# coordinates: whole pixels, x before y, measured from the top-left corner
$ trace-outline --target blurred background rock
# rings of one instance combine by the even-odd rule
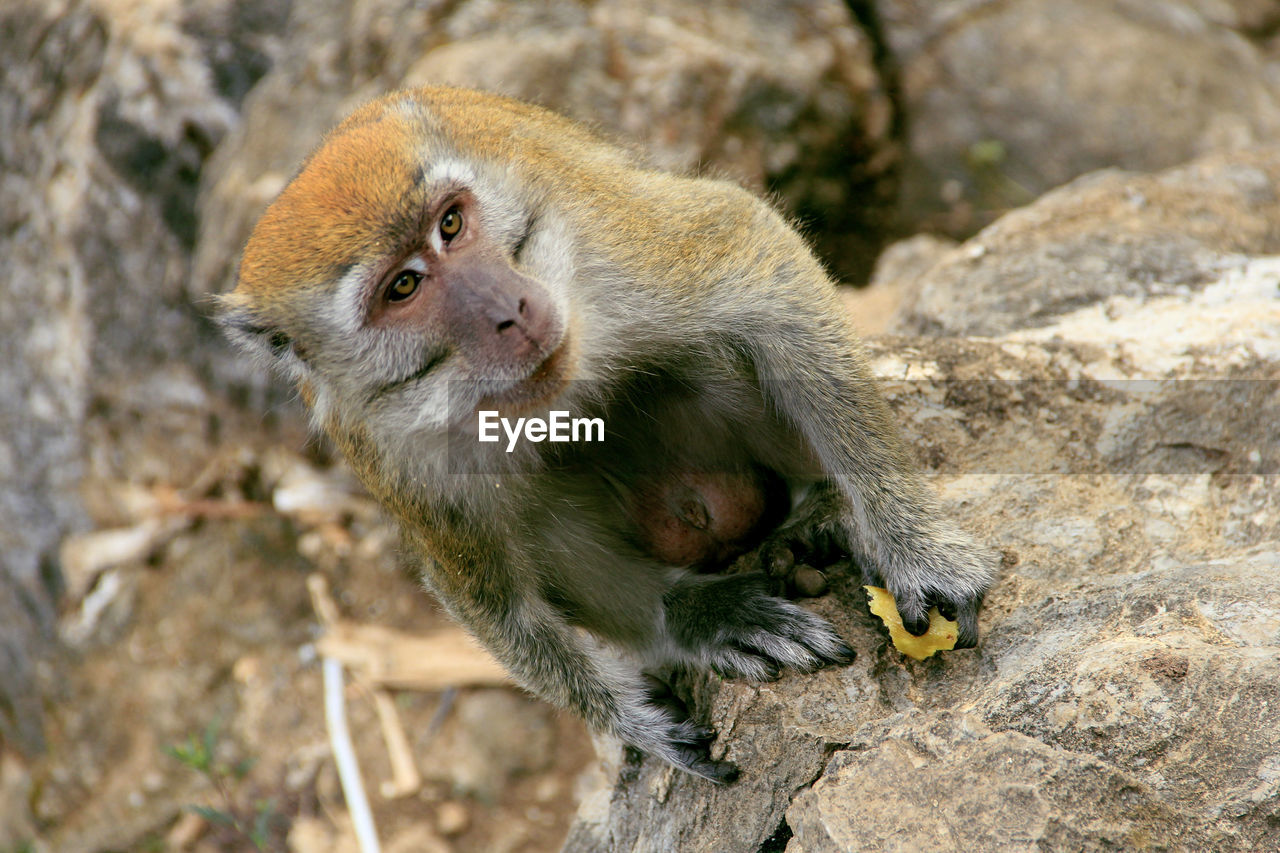
[[[987,608],[985,657],[853,669],[815,715],[845,722],[784,724],[827,683],[789,679],[778,692],[696,685],[776,769],[715,797],[652,766],[611,795],[580,724],[503,688],[397,696],[426,783],[413,798],[374,802],[384,838],[404,849],[557,850],[582,799],[576,849],[694,843],[733,826],[740,849],[857,849],[856,833],[828,817],[868,797],[842,768],[886,761],[852,719],[920,745],[936,708],[923,692],[978,703],[939,721],[932,757],[996,768],[1010,747],[1005,731],[1034,742],[1013,745],[1081,787],[1048,792],[1017,840],[1089,844],[1142,837],[1242,851],[1280,844],[1274,655],[1280,629],[1268,544],[1277,539],[1274,444],[1277,319],[1265,256],[1277,254],[1280,5],[1270,0],[815,0],[689,3],[382,0],[9,0],[0,7],[0,698],[0,850],[243,849],[248,835],[182,810],[210,803],[248,826],[265,813],[263,842],[304,852],[351,844],[325,748],[307,574],[323,571],[350,618],[421,632],[444,622],[397,557],[394,534],[309,433],[291,393],[232,354],[208,321],[208,295],[229,289],[250,226],[325,130],[356,104],[398,86],[440,81],[506,92],[571,115],[672,168],[729,177],[777,199],[846,284],[851,309],[869,332],[996,336],[1000,345],[896,338],[890,350],[973,375],[1080,381],[1090,365],[1166,378],[1213,375],[1262,380],[1229,408],[1179,397],[1166,403],[1185,417],[1140,423],[1122,449],[1089,447],[1116,401],[1049,422],[1057,387],[1029,414],[1009,400],[956,393],[931,403],[904,391],[898,408],[921,423],[914,437],[962,518],[1023,553]],[[1236,652],[1111,650],[1174,699],[1122,708],[1159,734],[1071,726],[1116,683],[1073,680],[1069,644],[1027,652],[1013,638],[1052,618],[1099,642],[1125,624],[1121,576],[1159,568],[1220,577],[1214,625]],[[1021,448],[1032,471],[1054,470],[1068,447],[1086,471],[1131,458],[1143,441],[1201,461],[1191,488],[1152,482],[1142,466],[1117,486],[1013,485],[967,494],[960,455]],[[1042,708],[991,673],[1014,661],[1091,698]],[[358,749],[372,778],[388,773],[371,702],[351,700]],[[974,421],[1022,410],[986,445],[926,416],[938,406]],[[226,776],[199,774],[165,749],[207,731]],[[1133,790],[1150,820],[1110,812],[1071,819],[1072,805]],[[1177,737],[1227,750],[1225,770],[1167,756]],[[325,481],[329,496],[301,510],[279,497],[300,478]],[[794,804],[790,794],[820,777],[835,743],[866,743]],[[1158,579],[1147,596],[1154,613],[1192,606]],[[862,661],[884,660],[881,639],[855,619]],[[1235,694],[1251,697],[1215,730],[1203,715]],[[1049,602],[1093,595],[1103,602],[1094,614],[1055,611]],[[1196,435],[1161,439],[1173,421],[1198,424]],[[1208,779],[1198,808],[1189,779]],[[1158,352],[1139,333],[1160,329]]]

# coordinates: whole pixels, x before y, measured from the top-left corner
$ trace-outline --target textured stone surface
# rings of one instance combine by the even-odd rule
[[[958,335],[996,335],[1020,328],[1050,325],[1071,312],[1098,304],[1112,318],[1160,297],[1211,298],[1203,292],[1250,257],[1280,252],[1280,148],[1264,147],[1234,154],[1216,154],[1150,176],[1108,171],[1085,176],[1000,219],[961,246],[934,256],[931,268],[897,278],[905,286],[894,331]]]
[[[1116,576],[1081,586],[1077,594],[1017,609],[988,635],[984,655],[991,663],[958,708],[905,713],[864,727],[834,759],[812,789],[798,796],[787,817],[796,837],[788,851],[911,850],[938,844],[981,850],[1136,848],[1205,850],[1264,849],[1276,840],[1275,818],[1280,809],[1280,734],[1274,725],[1280,672],[1280,552],[1262,551],[1236,558]]]
[[[740,848],[799,851],[959,849],[1143,849],[1253,851],[1280,845],[1280,487],[1280,259],[1242,253],[1270,246],[1280,217],[1219,177],[1264,168],[1253,155],[1238,155],[1151,177],[1102,176],[1070,188],[1005,219],[958,249],[918,245],[891,269],[898,281],[941,274],[926,261],[939,248],[982,284],[986,265],[1048,257],[1027,279],[1048,290],[1062,284],[1070,253],[1055,263],[1054,240],[1073,229],[1127,234],[1109,249],[1119,268],[1138,270],[1174,229],[1177,206],[1140,206],[1160,227],[1138,228],[1136,219],[1093,218],[1100,205],[1073,205],[1097,191],[1118,199],[1164,185],[1212,187],[1181,229],[1190,235],[1238,235],[1238,251],[1194,286],[1157,287],[1147,280],[1129,296],[1097,294],[1017,329],[1024,290],[1011,286],[1005,306],[996,294],[1000,279],[973,290],[1007,331],[990,339],[883,337],[870,342],[873,364],[916,452],[942,494],[947,512],[1005,553],[1005,565],[981,617],[981,647],[913,663],[892,649],[849,576],[832,577],[833,594],[814,603],[859,653],[852,666],[763,685],[697,680],[694,702],[722,732],[720,748],[745,769],[738,786],[718,790],[649,762],[623,769],[611,794],[600,796],[572,833],[570,850],[715,850],[722,831]],[[980,251],[993,231],[1032,252]],[[1167,252],[1169,269],[1195,269],[1196,255]],[[964,303],[962,276],[956,275],[955,307]],[[660,806],[652,798],[655,785],[668,792]],[[815,768],[813,755],[833,757]]]
[[[799,796],[787,817],[795,834],[786,850],[790,853],[861,850],[912,851],[937,847],[974,850],[1089,849],[1111,845],[1119,849],[1166,848],[1180,836],[1177,820],[1146,785],[1087,754],[1059,750],[1011,731],[993,732],[977,720],[945,711],[932,715],[901,714],[872,735],[884,738],[836,754],[815,786]]]
[[[328,127],[357,105],[397,86],[445,83],[501,92],[550,107],[648,152],[659,166],[728,175],[756,189],[774,192],[786,208],[803,219],[834,264],[863,278],[882,239],[885,215],[891,206],[899,150],[893,136],[892,108],[872,58],[872,45],[841,3],[825,0],[790,2],[637,3],[626,0],[500,4],[480,0],[424,7],[406,0],[362,0],[295,10],[288,51],[247,101],[245,124],[216,155],[201,206],[201,235],[192,282],[193,293],[222,292],[231,288],[239,252],[256,218]]]
[[[965,236],[1008,209],[1029,202],[1047,190],[1093,169],[1115,167],[1145,171],[1170,167],[1213,150],[1238,149],[1271,140],[1280,128],[1280,77],[1258,38],[1274,25],[1275,5],[1247,2],[1092,0],[981,0],[941,3],[930,0],[877,0],[890,47],[901,70],[903,106],[911,127],[901,207],[910,221]]]
[[[153,2],[127,4],[43,3],[22,0],[0,8],[0,126],[0,257],[0,359],[6,366],[0,377],[0,700],[0,736],[30,752],[41,742],[29,674],[47,640],[60,583],[55,550],[62,535],[85,524],[81,479],[122,463],[120,449],[109,450],[93,440],[141,420],[163,421],[172,410],[188,413],[207,404],[196,378],[205,361],[229,357],[186,292],[190,249],[195,239],[195,189],[206,156],[237,119],[230,98],[253,78],[253,69],[236,62],[242,83],[219,86],[216,57],[263,35],[272,4],[261,4],[255,18],[230,1],[202,4],[189,20],[180,4]]]

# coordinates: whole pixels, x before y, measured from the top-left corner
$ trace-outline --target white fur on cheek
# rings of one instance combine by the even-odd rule
[[[322,312],[322,319],[327,329],[337,334],[349,336],[359,333],[363,327],[367,311],[368,297],[367,292],[371,269],[364,265],[355,265],[337,281],[333,299],[325,303],[325,308]]]
[[[572,231],[563,220],[552,215],[540,217],[524,248],[522,259],[526,271],[544,285],[553,297],[556,309],[564,316],[568,316],[570,286],[575,277],[576,271],[572,247],[574,243]]]

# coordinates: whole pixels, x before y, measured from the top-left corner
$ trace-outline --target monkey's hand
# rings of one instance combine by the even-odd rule
[[[929,612],[935,605],[943,617],[960,623],[956,649],[976,647],[978,640],[978,613],[985,593],[990,584],[996,562],[995,555],[977,544],[965,534],[948,523],[935,517],[930,523],[902,538],[885,537],[887,546],[880,561],[860,558],[865,582],[888,588],[893,595],[906,630],[917,637],[926,633],[930,625]]]
[[[646,725],[633,742],[660,739],[664,741],[653,747],[636,746],[641,749],[663,757],[685,770],[720,784],[730,784],[739,777],[739,768],[728,761],[718,761],[710,758],[710,748],[716,737],[713,727],[693,723],[686,705],[673,693],[669,684],[651,675],[644,676],[648,703],[641,717],[653,712],[665,715],[661,723]]]
[[[687,663],[711,669],[726,677],[741,677],[757,680],[771,680],[779,677],[783,665],[807,672],[828,664],[848,665],[855,654],[824,620],[798,606],[768,593],[766,578],[755,573],[722,576],[690,576],[679,581],[664,595],[665,615],[669,636],[677,644],[679,653]]]
[[[845,502],[831,484],[824,482],[813,486],[787,521],[770,533],[756,550],[755,559],[760,570],[773,579],[777,588],[796,590],[800,595],[814,594],[798,588],[797,575],[807,566],[818,571],[850,559],[849,549],[840,531],[839,521]]]
[[[960,622],[956,648],[973,648],[978,640],[977,616],[984,593],[989,584],[994,557],[936,514],[916,516],[925,522],[910,532],[881,538],[895,547],[883,549],[878,556],[858,547],[846,531],[854,528],[847,502],[831,483],[816,485],[790,518],[767,538],[757,551],[761,569],[771,577],[788,581],[801,563],[821,569],[851,557],[860,565],[864,582],[892,590],[907,631],[918,637],[928,631],[930,608],[936,606],[945,618]]]
[[[836,532],[837,544],[861,566],[866,584],[888,588],[897,600],[906,630],[917,636],[927,631],[931,606],[959,622],[958,648],[974,647],[978,639],[977,611],[996,574],[994,557],[944,519],[935,497],[923,483],[901,441],[891,413],[879,393],[853,330],[832,308],[831,312],[812,311],[807,319],[789,313],[791,334],[785,346],[769,335],[754,340],[754,363],[767,399],[804,438],[826,477],[813,515],[819,530]],[[803,305],[789,304],[798,311],[806,311]]]

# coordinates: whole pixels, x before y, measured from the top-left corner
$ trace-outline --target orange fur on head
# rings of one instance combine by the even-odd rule
[[[338,128],[304,166],[298,176],[266,210],[244,252],[240,273],[239,291],[265,302],[284,289],[316,287],[334,281],[341,269],[371,255],[383,254],[408,223],[416,223],[420,169],[418,148],[407,120],[387,110],[385,102],[375,102],[352,116]]]

